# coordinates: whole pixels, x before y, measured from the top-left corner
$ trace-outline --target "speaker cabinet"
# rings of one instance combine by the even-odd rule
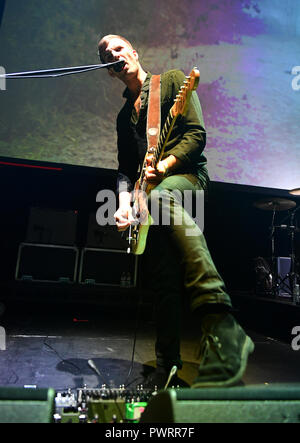
[[[77,271],[79,259],[79,251],[77,247],[44,244],[40,244],[20,243],[16,266],[15,279],[18,280],[40,282],[61,282],[74,283],[77,277]]]
[[[51,208],[45,208],[31,207],[27,225],[26,242],[28,243],[49,244],[73,246],[76,242],[77,218],[77,211],[73,210],[68,211],[49,209]]]
[[[10,387],[8,388],[0,388],[0,423],[53,423],[53,418],[55,406],[55,391],[52,389],[32,389],[14,388]]]
[[[88,228],[86,242],[86,247],[90,248],[105,249],[110,249],[121,250],[126,251],[129,245],[127,239],[127,232],[118,232],[116,225],[109,225],[101,226],[97,223],[95,214],[91,213],[89,217]]]
[[[135,287],[137,280],[137,263],[138,257],[132,254],[129,254],[123,250],[90,248],[82,248],[79,270],[79,283],[86,284],[120,287]]]
[[[255,386],[226,388],[180,389],[171,389],[160,392],[150,400],[141,418],[141,422],[148,423],[279,423],[283,422],[300,423],[300,384],[288,386]]]

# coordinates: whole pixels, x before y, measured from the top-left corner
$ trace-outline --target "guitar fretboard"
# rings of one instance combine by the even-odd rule
[[[158,145],[155,151],[154,156],[154,165],[155,167],[160,160],[163,154],[164,149],[169,137],[173,127],[176,119],[172,114],[172,110],[170,110],[167,118],[162,131],[161,132],[159,139]]]

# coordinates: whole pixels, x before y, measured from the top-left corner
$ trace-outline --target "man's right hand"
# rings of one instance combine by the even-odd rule
[[[119,231],[121,232],[126,230],[129,226],[135,222],[135,220],[132,213],[132,208],[129,204],[125,206],[120,206],[119,208],[114,215],[114,216],[118,230]]]

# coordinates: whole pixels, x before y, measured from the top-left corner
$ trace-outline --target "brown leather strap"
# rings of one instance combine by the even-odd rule
[[[152,147],[156,147],[158,143],[160,133],[161,121],[161,98],[160,79],[160,75],[153,75],[150,80],[149,97],[148,102],[147,125],[147,134],[148,150]]]

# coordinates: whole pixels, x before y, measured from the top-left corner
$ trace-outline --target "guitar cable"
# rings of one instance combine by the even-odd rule
[[[135,350],[136,348],[137,334],[139,326],[141,308],[143,299],[141,287],[141,274],[139,271],[140,266],[139,265],[139,260],[138,262],[138,271],[137,273],[138,277],[137,281],[138,281],[137,287],[138,291],[138,298],[136,310],[134,331],[133,340],[132,352],[131,361],[128,373],[125,380],[124,385],[126,387],[130,386],[130,384],[132,384],[134,380],[129,383],[128,382],[132,372],[134,364]]]

